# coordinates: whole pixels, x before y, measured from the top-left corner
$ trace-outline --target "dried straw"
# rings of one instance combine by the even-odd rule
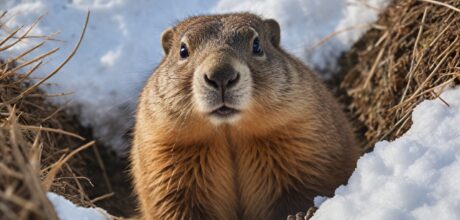
[[[57,67],[43,78],[33,82],[29,77],[43,64],[43,59],[54,53],[58,48],[52,50],[27,61],[22,60],[45,43],[46,39],[15,57],[0,61],[0,215],[0,219],[57,219],[56,214],[45,193],[49,191],[56,192],[82,205],[92,205],[91,201],[86,195],[80,182],[87,179],[77,175],[71,167],[75,167],[78,162],[70,159],[81,151],[94,145],[94,141],[87,141],[75,131],[75,120],[62,111],[63,108],[53,106],[45,100],[47,96],[38,87],[55,74],[70,60],[77,50],[83,38],[89,18],[88,14],[79,41],[68,57]],[[8,49],[29,38],[29,34],[41,18],[38,18],[24,33],[18,36],[23,27],[17,28],[0,40],[0,54]],[[4,31],[6,12],[0,14],[0,31]]]
[[[460,83],[460,0],[447,0],[442,2],[431,0],[402,0],[395,1],[380,17],[377,23],[378,28],[374,28],[367,32],[351,51],[344,55],[341,60],[344,77],[341,87],[349,97],[344,98],[350,110],[362,127],[365,143],[364,150],[368,152],[377,141],[385,139],[392,140],[403,134],[411,125],[411,112],[416,105],[426,99],[438,99],[441,92],[445,89]]]

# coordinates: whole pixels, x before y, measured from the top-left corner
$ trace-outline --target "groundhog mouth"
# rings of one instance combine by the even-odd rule
[[[222,105],[222,106],[216,109],[211,112],[210,111],[210,115],[215,116],[221,118],[227,118],[235,115],[239,113],[240,111],[236,109],[229,107],[225,105]]]

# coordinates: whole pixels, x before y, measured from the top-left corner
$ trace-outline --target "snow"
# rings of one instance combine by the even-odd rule
[[[414,110],[412,115],[413,125],[403,136],[391,142],[383,141],[376,144],[374,151],[365,155],[358,161],[357,168],[350,179],[348,185],[339,187],[336,191],[334,197],[325,201],[319,197],[315,201],[315,205],[321,205],[312,219],[316,220],[327,219],[351,219],[355,220],[364,219],[383,220],[390,219],[394,220],[431,219],[449,220],[460,219],[460,189],[459,185],[460,171],[460,88],[453,90],[446,91],[440,96],[449,104],[450,108],[439,99],[421,102]]]
[[[243,0],[239,1],[223,0],[190,0],[181,2],[140,0],[135,2],[127,0],[9,0],[0,2],[0,9],[8,9],[7,24],[10,30],[24,24],[30,24],[39,16],[46,15],[33,31],[32,35],[45,35],[58,32],[57,41],[50,41],[33,54],[37,55],[56,47],[62,48],[39,69],[42,75],[51,71],[70,53],[80,33],[86,12],[89,8],[93,14],[83,44],[73,59],[50,81],[57,84],[44,88],[50,93],[75,92],[72,96],[51,99],[59,104],[69,101],[74,112],[78,112],[83,123],[92,126],[96,135],[120,151],[126,148],[125,134],[132,124],[132,117],[138,93],[147,77],[159,62],[162,55],[159,38],[163,29],[188,16],[206,13],[220,13],[240,11],[250,11],[266,17],[278,20],[282,28],[282,46],[319,71],[325,77],[336,68],[337,57],[352,46],[365,31],[369,24],[376,20],[378,12],[388,5],[389,0],[311,0],[307,1],[289,0]],[[413,115],[414,123],[409,131],[400,138],[392,142],[383,141],[376,144],[374,151],[363,156],[347,185],[338,188],[333,198],[316,197],[315,204],[320,207],[312,219],[460,219],[460,171],[460,88],[444,92],[441,97],[449,103],[449,107],[439,100],[425,101],[415,108]],[[55,207],[60,219],[110,219],[106,212],[99,209],[78,207],[56,194],[48,193],[49,198]],[[15,55],[32,46],[40,39],[29,39],[8,52]],[[333,33],[337,33],[325,43],[318,44]],[[7,33],[0,31],[0,38]]]
[[[54,207],[59,219],[62,220],[111,220],[112,218],[107,212],[99,208],[87,208],[79,207],[63,197],[54,193],[48,192],[47,195],[48,199],[50,200]]]
[[[50,41],[32,54],[37,55],[56,47],[61,49],[38,70],[43,76],[60,64],[73,48],[78,39],[87,9],[91,10],[92,15],[85,38],[78,52],[68,64],[49,81],[58,84],[44,88],[50,93],[74,92],[72,96],[51,98],[51,101],[62,103],[70,102],[71,109],[79,114],[83,124],[93,126],[95,135],[120,151],[127,148],[126,135],[133,123],[133,114],[137,96],[145,81],[162,57],[162,51],[159,38],[162,31],[169,26],[186,17],[199,14],[250,11],[268,18],[274,18],[279,21],[282,29],[282,45],[290,52],[298,56],[325,76],[336,68],[336,61],[340,53],[350,48],[366,29],[366,25],[376,20],[378,12],[386,7],[390,0],[311,0],[307,1],[289,0],[244,0],[240,1],[222,0],[192,0],[177,2],[165,0],[157,1],[140,0],[135,2],[128,0],[9,0],[0,2],[0,8],[8,10],[7,18],[9,30],[24,24],[31,24],[39,16],[46,15],[33,31],[32,35],[45,35],[58,32],[57,41]],[[40,39],[29,39],[8,52],[15,54],[33,46]],[[340,33],[323,44],[314,48],[322,39],[334,32]],[[0,38],[7,33],[0,31]]]

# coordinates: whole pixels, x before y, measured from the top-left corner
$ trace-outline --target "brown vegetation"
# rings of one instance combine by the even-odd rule
[[[65,197],[75,203],[82,206],[92,206],[99,205],[118,215],[126,216],[133,213],[134,199],[129,199],[131,190],[126,173],[126,163],[117,162],[116,155],[99,146],[92,139],[91,132],[80,124],[78,119],[66,110],[66,105],[53,105],[48,101],[56,96],[62,96],[68,94],[46,94],[38,87],[45,84],[49,78],[58,72],[75,53],[84,36],[84,30],[75,48],[63,63],[43,78],[39,78],[34,75],[43,63],[45,58],[53,54],[58,48],[29,59],[32,52],[41,47],[46,41],[51,40],[50,36],[42,36],[43,42],[31,46],[18,56],[9,57],[4,53],[8,48],[12,48],[30,38],[29,34],[40,18],[26,30],[17,29],[9,30],[6,26],[6,12],[0,15],[0,30],[8,34],[0,40],[0,54],[3,58],[0,62],[0,219],[57,219],[56,214],[46,195],[47,191],[54,192]]]
[[[349,96],[344,99],[349,108],[361,126],[366,144],[365,150],[370,150],[375,142],[384,139],[393,139],[403,134],[411,125],[411,113],[414,107],[423,100],[438,98],[441,92],[450,86],[460,83],[460,0],[449,0],[441,2],[428,0],[415,1],[411,0],[393,1],[371,30],[367,32],[353,48],[341,58],[342,74],[344,78],[341,83],[341,89]]]
[[[106,200],[116,188],[126,188],[127,184],[116,186],[113,179],[104,178],[104,174],[110,177],[124,172],[124,166],[113,165],[113,161],[105,168],[117,170],[105,170],[101,158],[112,157],[103,151],[100,156],[90,135],[82,135],[83,128],[75,117],[64,111],[65,106],[55,106],[47,102],[48,97],[56,95],[43,93],[38,87],[61,68],[58,68],[42,80],[31,80],[30,76],[43,64],[42,60],[56,51],[55,49],[27,61],[23,56],[40,47],[42,43],[33,46],[22,55],[8,59],[2,53],[28,37],[29,31],[10,30],[8,36],[0,41],[0,54],[4,60],[0,62],[0,211],[2,219],[56,219],[56,215],[45,194],[47,190],[53,191],[81,205],[91,206],[95,203],[105,208],[122,207],[129,210],[133,206],[117,202],[123,200],[129,203],[126,192],[114,202]],[[425,99],[438,98],[441,91],[453,85],[460,84],[460,1],[456,0],[437,1],[433,0],[401,0],[395,2],[381,15],[379,20],[341,60],[342,76],[341,84],[342,98],[360,126],[366,143],[365,150],[371,150],[374,143],[382,139],[393,139],[404,133],[411,125],[410,117],[413,107]],[[100,177],[94,191],[89,190],[92,186],[91,180],[86,176]],[[0,31],[4,28],[4,12],[0,17]],[[120,211],[120,214],[127,215],[132,213]],[[120,179],[128,180],[122,174]]]

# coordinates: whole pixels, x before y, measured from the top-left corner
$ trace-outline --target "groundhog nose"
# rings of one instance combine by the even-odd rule
[[[207,85],[208,85],[216,89],[227,89],[232,87],[238,83],[240,76],[240,74],[234,70],[234,68],[229,65],[224,65],[222,66],[217,68],[213,71],[210,73],[204,74],[204,79]]]

